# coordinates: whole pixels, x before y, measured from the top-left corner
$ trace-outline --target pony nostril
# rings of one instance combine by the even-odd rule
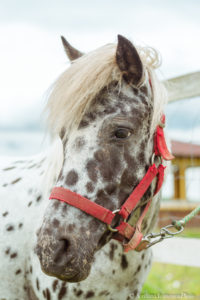
[[[63,244],[63,252],[67,252],[68,249],[70,245],[70,241],[67,239],[63,239],[61,240]]]
[[[67,254],[70,244],[70,241],[66,239],[63,239],[59,241],[59,245],[58,245],[55,253],[54,260],[55,263],[59,263],[63,258],[63,255],[64,257],[66,253]]]

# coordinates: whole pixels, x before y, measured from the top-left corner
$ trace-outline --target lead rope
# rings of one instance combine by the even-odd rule
[[[178,234],[179,234],[184,230],[184,226],[193,218],[199,213],[200,213],[200,206],[198,206],[198,207],[191,211],[190,213],[180,220],[173,220],[172,223],[166,226],[161,228],[159,233],[150,233],[143,237],[142,241],[136,249],[136,251],[140,251],[144,249],[146,249],[164,240],[164,239],[171,238]],[[175,229],[178,231],[172,231],[169,229]]]
[[[172,221],[172,225],[178,230],[182,229],[180,228],[183,227],[193,218],[199,213],[200,213],[200,206],[199,206],[197,207],[193,210],[190,213],[180,220],[174,220]]]

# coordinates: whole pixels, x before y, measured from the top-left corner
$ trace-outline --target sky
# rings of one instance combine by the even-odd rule
[[[40,151],[47,146],[43,141],[43,133],[37,130],[41,128],[42,120],[42,111],[47,100],[48,89],[58,77],[69,65],[61,43],[60,36],[64,35],[71,44],[83,52],[87,52],[105,44],[116,41],[118,34],[122,34],[137,44],[148,45],[157,49],[162,57],[162,65],[158,75],[162,80],[200,70],[200,0],[169,0],[165,1],[157,0],[75,0],[71,1],[67,0],[0,0],[0,148],[0,154],[12,156],[31,155]],[[167,105],[168,132],[171,138],[188,142],[200,143],[200,97]],[[199,181],[200,171],[194,168],[188,170],[186,175],[191,179],[187,181],[187,190],[191,198],[199,198],[199,187],[198,182],[194,187],[195,179]],[[170,179],[165,190],[165,197],[172,197],[172,179]]]
[[[200,48],[200,0],[170,0],[166,1],[154,0],[143,0],[139,1],[131,0],[76,0],[72,1],[64,0],[55,1],[51,0],[37,0],[33,1],[21,0],[0,0],[0,115],[0,129],[17,129],[22,128],[29,129],[40,123],[41,113],[46,101],[47,90],[60,74],[68,65],[68,61],[63,50],[59,35],[64,35],[72,45],[84,52],[94,49],[104,44],[116,41],[117,34],[123,34],[137,44],[143,44],[155,47],[161,54],[163,63],[159,73],[161,80],[200,70],[200,62],[199,58]],[[192,104],[176,104],[169,109],[172,116],[170,121],[174,130],[175,135],[182,136],[180,132],[187,124],[185,116],[191,111],[188,121],[190,126],[188,130],[192,130],[191,123],[195,126],[200,128],[200,119],[197,114],[200,109],[200,102],[197,98]],[[183,115],[178,115],[183,109]]]

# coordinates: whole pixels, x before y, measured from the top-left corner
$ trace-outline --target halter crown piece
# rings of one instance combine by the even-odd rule
[[[152,199],[149,200],[145,206],[135,226],[133,227],[125,221],[134,210],[145,193],[150,186],[155,177],[157,177],[157,181],[154,195],[157,194],[162,186],[164,178],[164,170],[165,168],[162,163],[163,160],[172,160],[174,157],[169,151],[167,147],[164,134],[165,120],[165,115],[162,115],[161,120],[156,129],[154,139],[154,152],[152,156],[152,165],[150,165],[145,175],[121,207],[113,212],[99,205],[80,195],[62,187],[54,187],[49,198],[65,202],[70,205],[75,207],[96,218],[108,225],[108,229],[116,233],[113,238],[121,241],[125,240],[128,242],[124,243],[123,242],[124,252],[131,250],[140,251],[147,248],[145,244],[141,242],[143,237],[141,230],[143,220],[150,206]],[[110,227],[117,213],[121,218],[120,224],[115,228]],[[155,157],[159,157],[160,162],[158,166],[155,165]]]

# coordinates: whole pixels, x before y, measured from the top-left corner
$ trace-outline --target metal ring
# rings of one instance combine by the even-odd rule
[[[166,233],[172,236],[176,235],[180,233],[184,230],[184,229],[183,225],[179,230],[177,230],[175,226],[171,224],[170,224],[166,226],[161,229],[162,230]],[[175,228],[177,231],[175,232],[171,232],[173,231],[168,230],[168,228]]]
[[[118,230],[119,229],[112,228],[110,224],[107,224],[108,229],[112,232],[117,232]],[[114,214],[115,214],[119,212],[120,210],[121,209],[117,209],[111,212]]]
[[[161,156],[159,156],[154,153],[153,152],[151,160],[151,164],[152,166],[155,162],[155,160],[157,157],[161,160],[160,161],[159,165],[162,164],[163,160]]]

